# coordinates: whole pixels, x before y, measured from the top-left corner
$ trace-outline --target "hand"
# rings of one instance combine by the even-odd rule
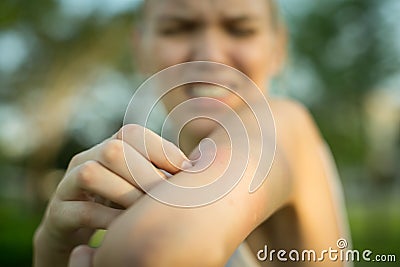
[[[131,206],[143,193],[134,181],[133,177],[145,177],[146,182],[150,185],[159,179],[160,175],[165,178],[164,174],[156,169],[153,165],[170,173],[175,173],[181,170],[177,167],[188,161],[179,148],[149,130],[137,125],[129,125],[122,128],[117,134],[94,147],[75,156],[71,161],[65,174],[49,204],[44,218],[35,235],[35,266],[66,266],[71,250],[78,245],[87,243],[96,229],[107,229],[111,223],[124,210],[113,208],[95,200],[101,198],[111,201],[124,208]],[[125,157],[134,163],[135,168],[129,169],[125,162]],[[123,135],[128,142],[121,140]]]

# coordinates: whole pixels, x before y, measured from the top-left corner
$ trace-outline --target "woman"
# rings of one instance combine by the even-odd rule
[[[254,81],[268,99],[275,120],[276,134],[276,156],[268,178],[256,192],[249,194],[248,189],[256,163],[250,160],[248,169],[236,187],[222,199],[199,208],[185,209],[163,204],[144,194],[133,180],[124,159],[124,151],[137,166],[131,175],[151,181],[155,174],[153,166],[172,174],[169,181],[190,186],[206,185],[224,170],[227,153],[217,153],[216,163],[200,174],[183,171],[195,167],[176,146],[151,132],[146,131],[146,153],[140,144],[143,140],[143,128],[136,125],[128,125],[102,143],[76,156],[71,160],[64,178],[60,184],[35,235],[35,266],[67,266],[72,249],[71,266],[222,266],[235,263],[236,259],[230,257],[241,252],[252,257],[252,263],[269,266],[284,264],[315,266],[320,262],[257,261],[256,256],[267,245],[269,249],[313,249],[317,251],[335,247],[338,239],[346,236],[346,224],[341,213],[340,193],[332,160],[308,112],[300,105],[289,100],[268,98],[268,81],[281,70],[285,55],[285,30],[275,11],[273,2],[265,0],[161,0],[149,0],[144,3],[140,24],[135,33],[135,49],[139,70],[144,74],[153,74],[167,67],[190,61],[210,61],[225,64],[241,71]],[[200,139],[211,137],[216,143],[217,151],[230,152],[224,132],[216,124],[199,119],[181,134],[181,149],[188,155],[197,148]],[[167,111],[171,111],[176,105],[194,97],[183,90],[178,90],[163,99]],[[95,229],[109,229],[102,246],[95,251],[85,246]],[[94,201],[99,196],[126,208],[125,212]],[[232,108],[245,120],[252,120],[239,104]],[[325,259],[322,266],[342,266],[343,262]],[[204,95],[207,90],[195,89],[195,94]],[[163,185],[154,185],[153,190],[163,191]],[[206,156],[214,152],[205,148],[202,152]],[[260,143],[254,142],[249,145],[256,148]]]

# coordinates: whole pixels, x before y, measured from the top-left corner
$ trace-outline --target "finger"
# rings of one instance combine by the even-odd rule
[[[70,256],[69,263],[68,267],[91,267],[92,265],[92,261],[95,251],[95,249],[88,247],[90,246],[85,245],[81,245],[73,249]]]
[[[94,202],[82,201],[58,201],[58,204],[52,205],[50,214],[52,215],[51,220],[53,220],[54,224],[59,226],[65,230],[74,230],[79,228],[102,229],[107,229],[114,219],[118,217],[123,211],[118,209],[114,209]]]
[[[130,124],[121,128],[117,135],[117,138],[124,141],[130,145],[146,158],[159,168],[168,172],[174,174],[183,169],[191,167],[192,165],[183,152],[174,144],[161,137],[150,130],[138,125]]]
[[[110,137],[106,139],[102,142],[90,148],[75,155],[70,161],[67,170],[67,172],[72,169],[82,164],[87,161],[96,159],[93,157],[98,153],[96,153],[103,144],[109,141],[117,139],[117,132]]]
[[[141,177],[141,178],[146,177],[146,181],[157,181],[161,178],[166,178],[166,176],[160,171],[137,151],[124,141],[116,139],[109,140],[98,145],[89,150],[82,153],[74,157],[72,166],[77,166],[82,165],[87,161],[95,160],[99,162],[108,169],[132,184],[133,185],[138,186],[134,178]]]
[[[127,208],[133,204],[137,199],[143,195],[143,193],[127,181],[106,168],[96,161],[89,161],[74,169],[69,173],[67,175],[60,184],[57,193],[58,198],[63,201],[76,200],[88,200],[87,193],[90,193],[111,201],[123,207]]]

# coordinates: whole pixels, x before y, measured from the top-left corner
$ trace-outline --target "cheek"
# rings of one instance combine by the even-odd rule
[[[175,40],[167,40],[160,38],[155,38],[148,44],[147,49],[146,57],[149,61],[150,68],[153,73],[159,71],[176,64],[182,63],[186,61],[189,53],[189,47],[187,43]]]
[[[248,76],[262,89],[264,88],[266,80],[271,74],[272,70],[273,70],[272,65],[274,61],[273,47],[270,41],[266,37],[261,39],[255,39],[248,42],[238,43],[233,50],[233,55],[235,63],[238,69],[245,73]]]
[[[179,104],[184,102],[184,101],[188,99],[184,92],[182,88],[177,88],[174,90],[172,90],[167,93],[162,99],[162,101],[168,113],[175,107]]]

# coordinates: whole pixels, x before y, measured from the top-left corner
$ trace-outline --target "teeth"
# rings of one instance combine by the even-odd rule
[[[221,98],[227,96],[229,93],[230,92],[226,89],[220,87],[214,86],[197,86],[191,89],[192,93],[195,97],[212,97]]]

